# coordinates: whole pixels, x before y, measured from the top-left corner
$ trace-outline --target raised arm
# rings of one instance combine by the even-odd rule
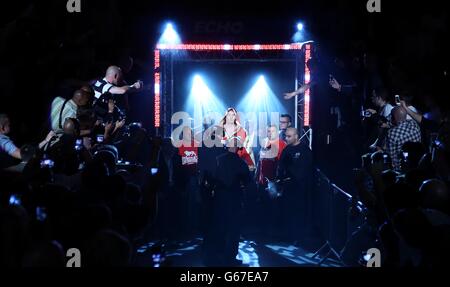
[[[111,92],[113,94],[123,94],[140,90],[142,87],[142,83],[139,81],[131,85],[127,85],[119,87],[110,87],[112,88],[108,91]]]
[[[400,101],[401,106],[406,110],[407,114],[417,122],[420,123],[422,122],[423,116],[420,114],[415,112],[408,108],[405,102],[406,101]]]
[[[309,89],[311,84],[309,83],[310,84],[305,84],[300,86],[297,90],[293,92],[287,93],[284,94],[284,99],[288,100],[289,99],[298,95],[302,94],[307,90]]]

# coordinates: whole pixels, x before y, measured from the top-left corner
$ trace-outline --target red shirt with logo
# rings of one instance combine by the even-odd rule
[[[181,159],[182,166],[188,173],[188,175],[196,175],[197,171],[198,157],[198,147],[195,146],[195,142],[193,140],[190,145],[186,145],[182,144],[178,149],[178,154],[180,155]]]

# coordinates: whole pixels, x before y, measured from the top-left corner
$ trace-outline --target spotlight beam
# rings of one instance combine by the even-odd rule
[[[266,113],[275,112],[285,112],[285,109],[278,99],[274,92],[272,90],[267,83],[265,77],[262,75],[258,77],[256,82],[249,91],[244,97],[239,104],[238,107],[239,110],[245,112],[268,112]]]
[[[179,35],[175,29],[172,23],[167,23],[163,32],[161,36],[158,41],[158,44],[166,44],[164,45],[170,44],[180,44],[181,42],[180,36]]]
[[[194,115],[194,120],[197,124],[201,123],[206,116],[210,116],[214,118],[218,115],[222,115],[225,108],[223,104],[215,94],[211,90],[205,82],[202,76],[196,75],[193,77],[191,90],[189,96],[185,105],[186,109],[189,113]]]

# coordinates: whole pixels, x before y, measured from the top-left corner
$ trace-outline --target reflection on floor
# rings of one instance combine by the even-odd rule
[[[307,251],[299,247],[285,243],[259,243],[255,241],[247,240],[241,240],[239,247],[239,252],[236,258],[243,261],[244,266],[255,267],[293,267],[297,266],[312,267],[317,265],[321,260],[320,256],[313,259],[313,253]],[[135,261],[137,266],[148,267],[161,265],[179,267],[203,267],[201,252],[202,238],[195,238],[195,239],[184,241],[160,242],[150,242],[138,248]],[[325,267],[338,267],[342,266],[339,262],[330,258],[325,260],[320,266]],[[166,259],[163,263],[159,262],[162,258]],[[161,256],[161,249],[165,251]]]

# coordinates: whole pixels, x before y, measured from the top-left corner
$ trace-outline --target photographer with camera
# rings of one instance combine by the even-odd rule
[[[51,127],[54,132],[58,134],[63,132],[63,125],[67,118],[77,118],[79,108],[84,107],[88,105],[90,100],[90,93],[84,90],[80,89],[74,92],[72,98],[68,99],[63,98],[58,96],[52,101],[51,108],[50,119],[51,123]]]
[[[371,99],[373,104],[378,108],[378,111],[372,109],[368,109],[364,111],[364,117],[369,118],[376,123],[377,129],[377,137],[374,143],[369,146],[370,150],[381,150],[385,143],[385,139],[387,131],[390,127],[391,112],[394,107],[387,101],[388,97],[388,91],[382,88],[378,88],[373,90]]]
[[[42,148],[43,157],[51,160],[51,167],[54,168],[55,173],[62,173],[67,175],[71,175],[77,173],[81,164],[90,161],[92,157],[89,150],[91,149],[91,141],[86,137],[82,137],[80,134],[80,125],[77,119],[73,118],[67,118],[64,123],[63,128],[63,133],[54,137],[45,145]]]
[[[101,135],[97,135],[96,142],[100,144],[105,144],[112,143],[118,134],[118,132],[125,124],[126,119],[119,114],[118,115],[114,99],[110,99],[108,102],[108,112],[105,117],[102,125],[104,128],[103,139]]]

